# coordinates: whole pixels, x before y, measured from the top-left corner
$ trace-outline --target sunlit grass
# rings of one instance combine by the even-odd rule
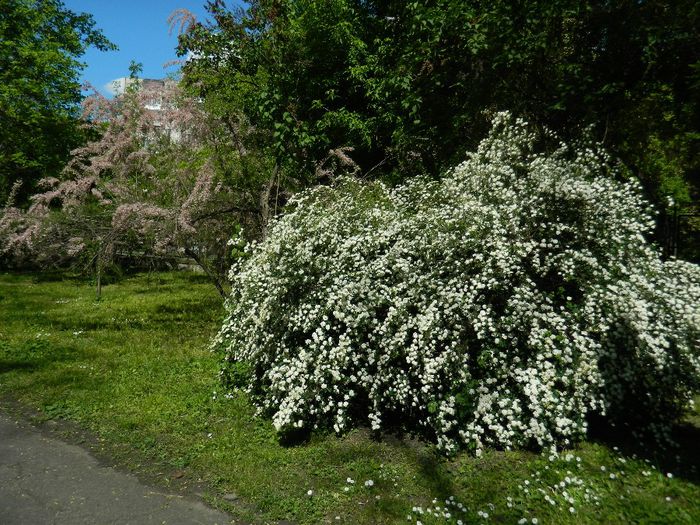
[[[636,447],[621,435],[586,443],[550,459],[547,453],[489,451],[480,459],[464,454],[449,460],[434,453],[431,447],[411,439],[386,436],[379,442],[362,429],[341,437],[318,434],[305,443],[281,445],[269,421],[257,418],[244,396],[225,397],[218,384],[216,359],[206,349],[224,314],[217,291],[199,276],[184,274],[156,274],[133,276],[104,289],[102,301],[96,302],[92,286],[76,280],[40,281],[29,276],[0,275],[0,395],[40,410],[43,418],[70,419],[100,437],[121,464],[167,482],[177,472],[185,481],[203,479],[210,488],[210,501],[228,507],[237,517],[262,523],[285,519],[301,523],[410,523],[445,523],[516,522],[534,518],[540,523],[700,523],[700,495],[697,445],[700,441],[698,416],[679,434],[682,447],[672,451]],[[239,496],[233,503],[219,498],[225,494]]]

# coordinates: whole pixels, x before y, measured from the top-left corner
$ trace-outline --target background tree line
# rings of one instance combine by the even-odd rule
[[[232,252],[222,241],[243,226],[247,238],[263,239],[270,218],[280,212],[292,194],[311,185],[326,184],[339,173],[396,183],[416,174],[439,177],[485,136],[491,114],[504,108],[569,140],[590,133],[622,164],[622,172],[640,179],[647,195],[660,211],[660,226],[670,213],[697,211],[700,165],[700,7],[697,2],[541,0],[479,2],[456,0],[397,1],[345,0],[254,0],[237,9],[220,0],[208,1],[209,21],[197,21],[185,10],[177,10],[169,21],[180,30],[178,53],[183,57],[181,82],[160,96],[165,103],[160,119],[175,119],[186,140],[173,140],[151,113],[138,108],[150,94],[134,89],[113,103],[91,96],[80,109],[79,60],[88,45],[107,50],[113,46],[95,27],[91,15],[72,13],[58,0],[3,0],[0,15],[0,198],[7,203],[0,217],[0,254],[5,264],[66,264],[80,253],[85,267],[96,267],[130,245],[134,254],[186,255],[198,262],[221,288]],[[687,236],[679,255],[697,261],[699,225],[691,220],[683,223]]]
[[[417,172],[438,176],[484,136],[489,110],[506,109],[569,137],[577,137],[586,129],[626,166],[628,173],[640,178],[650,199],[664,210],[670,198],[686,208],[697,201],[700,160],[700,36],[700,7],[697,2],[541,0],[491,2],[447,0],[377,2],[369,0],[254,0],[244,9],[229,9],[222,0],[207,3],[214,23],[192,25],[180,38],[180,53],[196,56],[185,64],[183,80],[193,94],[203,98],[208,112],[230,125],[234,140],[243,142],[280,171],[267,170],[277,195],[317,181],[318,167],[338,147],[352,148],[351,157],[362,175],[397,181]],[[241,125],[255,133],[240,134]],[[685,255],[698,257],[691,249]]]

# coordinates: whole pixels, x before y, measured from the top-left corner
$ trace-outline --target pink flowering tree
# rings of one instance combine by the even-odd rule
[[[41,191],[33,196],[28,210],[14,206],[13,194],[0,212],[0,257],[13,265],[60,266],[72,265],[95,270],[99,286],[102,270],[115,260],[151,259],[164,261],[188,258],[208,275],[223,296],[227,266],[226,241],[237,228],[244,226],[254,236],[260,229],[259,200],[254,191],[236,184],[234,159],[225,143],[229,134],[203,115],[197,100],[184,96],[175,81],[151,83],[134,80],[122,95],[109,100],[96,92],[83,104],[85,124],[98,138],[75,150],[61,177],[43,179],[40,184]]]

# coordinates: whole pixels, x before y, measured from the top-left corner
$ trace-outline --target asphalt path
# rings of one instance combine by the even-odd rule
[[[0,525],[87,524],[93,525],[130,524],[138,525],[163,524],[170,525],[191,524],[222,525],[232,523],[231,517],[207,506],[200,501],[143,484],[137,477],[100,464],[90,453],[82,448],[45,435],[35,428],[0,412]]]

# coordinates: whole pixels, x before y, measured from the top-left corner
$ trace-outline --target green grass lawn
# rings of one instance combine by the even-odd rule
[[[164,484],[202,481],[209,490],[207,498],[243,520],[268,524],[283,519],[299,523],[458,523],[516,523],[523,518],[536,523],[700,523],[700,477],[699,473],[700,419],[697,415],[677,431],[681,447],[667,451],[636,445],[623,435],[587,442],[553,457],[546,453],[488,451],[480,459],[464,454],[448,460],[437,455],[428,444],[387,435],[378,441],[362,430],[340,437],[319,434],[306,443],[285,446],[279,442],[270,422],[255,417],[253,409],[242,394],[227,399],[218,385],[216,359],[206,349],[223,316],[222,304],[213,287],[195,275],[170,273],[133,276],[104,288],[102,301],[96,303],[93,287],[73,280],[38,280],[29,276],[0,275],[0,395],[6,408],[13,401],[39,411],[39,419],[71,420],[90,433],[118,463]]]

